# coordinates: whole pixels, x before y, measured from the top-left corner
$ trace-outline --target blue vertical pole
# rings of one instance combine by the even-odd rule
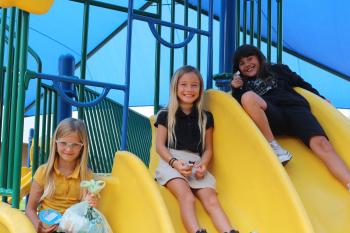
[[[27,167],[31,167],[31,163],[30,150],[32,145],[32,141],[34,136],[34,130],[32,127],[29,132],[28,141],[28,146],[27,161]]]
[[[220,54],[219,69],[220,73],[228,72],[232,72],[232,63],[231,59],[233,54],[235,50],[236,42],[236,38],[235,34],[236,30],[236,22],[235,24],[236,19],[235,15],[236,9],[236,1],[228,0],[222,0],[221,12],[220,29]]]
[[[75,60],[73,56],[68,54],[66,55],[61,55],[59,58],[59,65],[58,69],[59,75],[72,76],[74,75],[75,64]],[[58,123],[64,119],[67,118],[72,117],[72,108],[71,104],[67,103],[61,96],[60,98],[59,96],[57,105],[58,109],[57,114],[57,121]],[[61,84],[61,88],[65,91],[72,93],[72,88],[73,88],[71,83],[66,83],[62,82]]]
[[[213,65],[213,0],[209,0],[208,22],[208,29],[209,33],[208,40],[208,47],[207,72],[207,80],[206,87],[207,89],[211,89],[212,87],[212,83]]]
[[[129,0],[128,9],[128,17],[127,34],[126,59],[125,80],[125,84],[126,88],[124,94],[124,102],[122,118],[122,135],[121,146],[121,150],[126,150],[127,148],[127,121],[128,117],[129,99],[130,82],[130,78],[131,50],[132,36],[133,14],[133,0]]]

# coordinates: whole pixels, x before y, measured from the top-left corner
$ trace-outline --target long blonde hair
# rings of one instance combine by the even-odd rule
[[[88,152],[89,148],[88,141],[88,136],[86,128],[84,122],[78,119],[68,118],[61,121],[55,130],[53,138],[51,142],[51,148],[46,168],[44,182],[44,191],[41,200],[42,200],[46,197],[51,197],[55,191],[54,176],[54,164],[59,155],[57,151],[57,145],[56,140],[72,133],[77,133],[79,137],[83,144],[83,146],[80,152],[76,166],[80,165],[80,170],[79,172],[80,180],[84,180],[88,179]]]
[[[197,108],[195,108],[198,112],[198,127],[199,127],[202,145],[202,152],[205,147],[205,135],[206,129],[207,117],[203,109],[204,86],[202,77],[199,71],[195,68],[191,66],[183,66],[176,71],[173,76],[171,81],[170,90],[170,96],[168,106],[167,108],[168,112],[168,126],[167,130],[168,142],[168,148],[176,146],[176,138],[175,131],[176,119],[175,115],[179,107],[179,101],[177,96],[178,84],[179,80],[184,74],[191,73],[195,73],[199,80],[200,84],[199,96],[198,97],[193,104]]]

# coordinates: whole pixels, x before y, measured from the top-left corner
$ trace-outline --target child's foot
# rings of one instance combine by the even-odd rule
[[[270,145],[276,154],[278,158],[283,165],[285,165],[289,162],[292,157],[292,155],[286,150],[281,147],[277,142],[277,141],[274,140],[270,142]]]
[[[226,233],[239,233],[239,231],[235,230],[232,229],[230,232],[223,232]]]

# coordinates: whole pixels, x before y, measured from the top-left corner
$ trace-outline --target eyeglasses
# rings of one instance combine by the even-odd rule
[[[64,149],[70,148],[74,150],[80,150],[83,146],[85,144],[81,143],[73,142],[69,142],[57,140],[56,142],[59,147],[66,148]]]

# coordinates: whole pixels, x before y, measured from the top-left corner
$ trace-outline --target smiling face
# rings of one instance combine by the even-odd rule
[[[67,162],[74,162],[79,158],[82,148],[83,144],[78,134],[79,133],[70,133],[60,138],[56,141],[57,145],[57,152],[59,156],[59,159],[64,161]]]
[[[200,94],[200,80],[198,76],[193,72],[189,72],[182,75],[179,79],[177,85],[177,96],[180,106],[192,106],[193,104],[198,98]]]
[[[242,75],[249,77],[256,77],[260,70],[260,63],[257,57],[258,56],[252,55],[250,56],[241,58],[239,62],[239,69]]]

